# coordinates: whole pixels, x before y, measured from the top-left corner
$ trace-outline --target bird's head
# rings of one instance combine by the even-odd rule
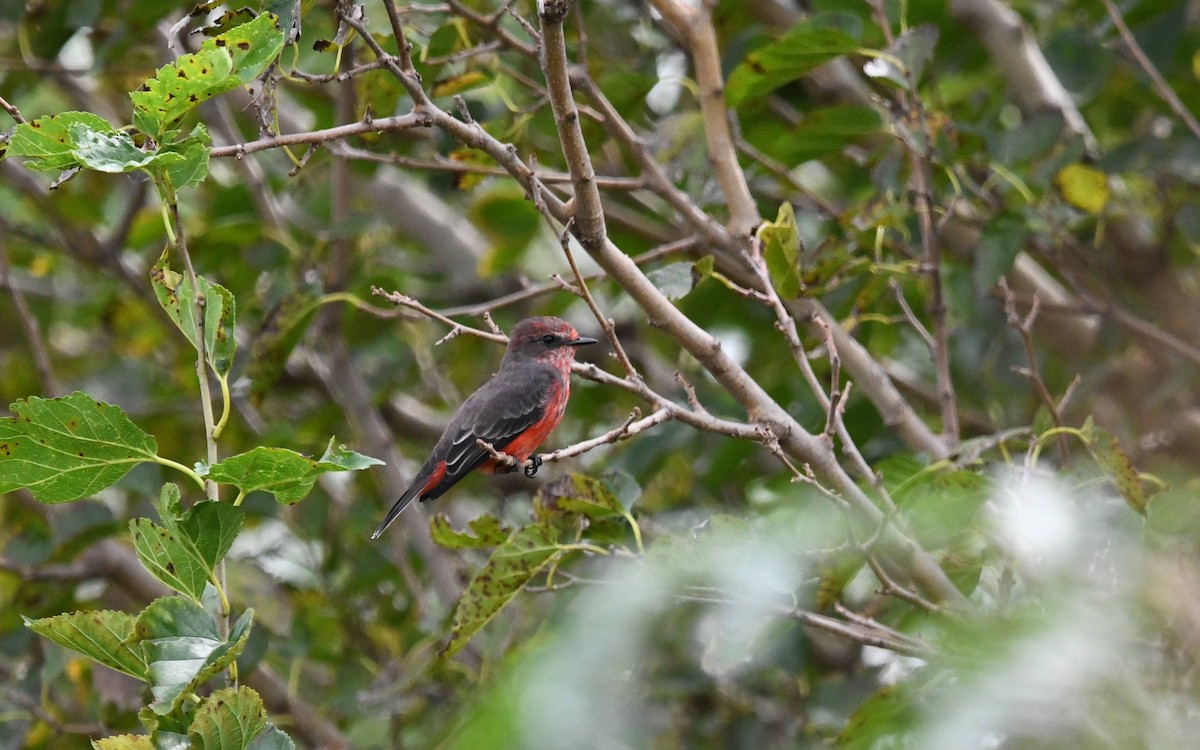
[[[518,357],[542,360],[568,367],[574,356],[575,350],[580,346],[598,343],[594,338],[580,336],[574,327],[565,321],[555,317],[536,317],[523,320],[516,325],[510,337],[506,357]]]

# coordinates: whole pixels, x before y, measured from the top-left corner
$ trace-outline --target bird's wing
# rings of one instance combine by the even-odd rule
[[[477,467],[488,458],[488,452],[477,444],[477,440],[487,441],[499,452],[545,416],[548,402],[554,389],[560,387],[561,377],[553,367],[538,366],[525,368],[492,379],[465,403],[456,417],[442,439],[449,442],[445,445],[446,477],[425,497],[435,497],[464,475]]]
[[[547,404],[555,388],[560,387],[562,377],[553,367],[531,364],[497,374],[463,403],[408,489],[397,501],[371,537],[377,539],[415,497],[423,500],[437,498],[488,458],[488,453],[475,442],[481,438],[501,452],[515,439],[545,416]]]

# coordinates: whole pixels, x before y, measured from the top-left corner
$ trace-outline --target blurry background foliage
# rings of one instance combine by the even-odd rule
[[[932,431],[944,430],[936,365],[921,331],[937,325],[910,147],[931,135],[929,178],[948,363],[963,445],[939,457],[910,444],[843,363],[844,425],[913,534],[970,602],[948,610],[879,580],[861,546],[874,533],[756,443],[671,422],[524,477],[472,478],[376,543],[367,538],[397,491],[384,469],[320,476],[304,501],[288,507],[253,491],[226,570],[234,611],[256,609],[239,675],[263,695],[270,718],[304,747],[1160,748],[1192,745],[1200,729],[1200,515],[1197,510],[1200,235],[1200,5],[1184,0],[1122,2],[903,2],[720,0],[711,10],[742,169],[769,230],[763,237],[772,281],[784,297],[821,300]],[[370,289],[396,290],[481,329],[478,304],[570,272],[556,237],[520,187],[488,157],[435,128],[413,128],[217,159],[203,181],[178,193],[195,271],[228,289],[239,303],[232,417],[220,443],[222,457],[270,444],[318,456],[332,433],[410,477],[455,406],[494,370],[501,348],[416,315],[396,316]],[[117,406],[184,465],[205,458],[193,350],[160,308],[148,278],[167,241],[155,189],[143,177],[84,170],[61,184],[10,156],[0,166],[0,403],[80,391]],[[333,2],[210,3],[190,10],[158,0],[36,0],[0,5],[0,96],[29,120],[70,110],[94,112],[119,129],[131,123],[129,94],[171,59],[265,10],[279,15],[286,44],[267,77],[204,102],[180,122],[182,135],[203,123],[216,147],[408,113],[413,102],[358,35],[339,25]],[[141,685],[32,633],[20,620],[102,608],[136,613],[162,592],[132,561],[127,521],[153,511],[162,484],[180,475],[149,462],[89,499],[48,507],[19,489],[0,500],[0,747],[77,748],[106,735],[140,731]],[[709,154],[688,42],[657,11],[675,3],[584,0],[566,18],[567,47],[687,200],[722,223],[730,217]],[[473,120],[542,171],[567,170],[530,33],[539,26],[534,2],[458,1],[397,6],[424,88],[438,107]],[[827,422],[766,305],[729,287],[702,239],[644,265],[654,283],[810,431]],[[712,414],[742,419],[742,407],[612,281],[590,288],[648,383],[686,405],[677,370]],[[584,544],[519,558],[509,604],[448,659],[456,600],[500,539],[534,520],[580,528]],[[634,256],[698,231],[650,182],[601,185],[610,239]],[[628,392],[578,378],[554,448],[616,428],[640,401]],[[577,90],[587,146],[601,178],[637,178],[643,170]],[[502,330],[529,314],[563,315],[589,336],[600,329],[579,297],[557,288],[492,311]],[[397,46],[382,2],[363,4],[371,36],[393,55]],[[819,380],[831,374],[824,337],[797,318]],[[452,534],[487,512],[507,524],[471,528],[491,546]],[[448,513],[431,546],[423,513]],[[617,374],[606,345],[581,354]],[[574,471],[602,480],[586,492],[562,478]],[[1036,295],[1040,311],[1022,336],[1020,324]],[[1043,56],[1048,65],[1034,78],[1022,64]],[[1147,59],[1133,57],[1118,17]],[[188,484],[183,507],[202,498]]]

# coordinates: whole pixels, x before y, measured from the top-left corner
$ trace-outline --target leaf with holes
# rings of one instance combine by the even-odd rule
[[[512,529],[504,525],[494,515],[486,514],[472,519],[468,524],[469,532],[459,531],[452,528],[448,519],[444,514],[438,513],[430,521],[431,537],[436,544],[449,549],[492,547],[504,543],[510,536]]]
[[[105,119],[90,112],[69,111],[58,114],[39,118],[31,122],[19,124],[13,131],[7,149],[7,155],[25,157],[27,168],[42,171],[60,171],[78,165],[78,160],[73,151],[77,145],[72,134],[72,128],[79,127],[96,134],[113,134],[118,131]]]
[[[200,52],[208,50],[225,50],[230,54],[232,63],[232,72],[241,83],[249,83],[261,75],[279,54],[284,45],[284,33],[280,30],[278,18],[274,13],[261,13],[253,20],[233,28],[206,41],[201,46]]]
[[[233,73],[233,59],[226,49],[211,47],[180,57],[161,68],[137,90],[129,93],[134,105],[133,124],[140,131],[159,140],[171,126],[202,102],[237,87],[241,81]]]
[[[35,632],[60,645],[75,651],[113,669],[143,680],[147,679],[147,665],[139,649],[130,647],[127,642],[135,628],[135,617],[124,612],[114,611],[88,611],[68,613],[52,617],[34,620],[24,619],[25,625]]]
[[[150,152],[140,149],[129,134],[123,131],[109,132],[100,132],[85,124],[77,123],[70,126],[70,136],[73,143],[71,154],[79,164],[93,170],[108,173],[125,173],[140,169],[165,168],[183,163],[183,155],[171,152]]]
[[[193,346],[199,349],[196,309],[201,309],[206,361],[216,374],[224,377],[232,366],[237,347],[234,332],[236,317],[236,300],[227,289],[198,276],[199,295],[187,275],[176,272],[167,265],[167,254],[165,250],[158,262],[151,270],[151,282],[159,303]]]
[[[253,689],[243,686],[219,689],[211,694],[196,711],[188,733],[193,750],[245,750],[254,738],[261,733],[266,726],[266,712],[261,698]]]
[[[459,650],[521,591],[538,572],[542,570],[557,556],[563,554],[557,543],[557,532],[548,526],[539,524],[520,528],[502,545],[495,550],[485,565],[475,574],[455,608],[450,639],[442,652],[443,656],[451,656]]]
[[[232,627],[228,641],[221,638],[211,615],[196,603],[177,597],[165,597],[152,602],[138,615],[134,637],[141,647],[146,660],[154,701],[150,707],[156,714],[165,715],[176,710],[187,695],[229,666],[243,650],[250,633],[254,610],[248,608]]]
[[[614,493],[600,480],[581,474],[572,474],[570,491],[556,501],[558,506],[575,512],[592,519],[601,519],[624,515],[625,509]]]
[[[13,403],[10,407],[15,416],[0,420],[0,495],[25,486],[42,502],[54,503],[66,502],[89,496],[121,479],[134,465],[156,459],[157,444],[154,438],[137,427],[120,408],[95,400],[80,391],[65,397],[53,399],[33,397]]]

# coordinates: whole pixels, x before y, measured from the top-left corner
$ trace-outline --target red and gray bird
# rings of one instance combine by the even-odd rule
[[[569,374],[576,350],[580,346],[597,343],[596,339],[582,336],[568,323],[556,317],[536,317],[523,320],[515,326],[499,369],[492,378],[466,400],[453,417],[410,486],[396,502],[371,537],[376,540],[415,497],[423,501],[439,497],[471,471],[477,469],[490,473],[515,470],[501,465],[476,441],[481,440],[525,465],[525,474],[532,478],[541,464],[541,458],[532,454],[561,421],[569,395]]]

